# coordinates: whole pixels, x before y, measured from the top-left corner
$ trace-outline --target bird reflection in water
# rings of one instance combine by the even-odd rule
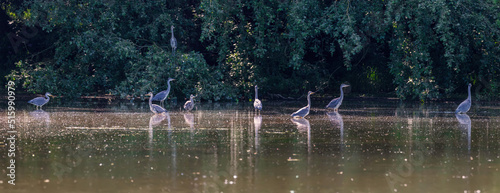
[[[292,118],[291,121],[296,125],[299,132],[300,133],[308,132],[307,133],[307,140],[308,152],[311,152],[311,129],[310,124],[308,120],[304,118]]]
[[[164,120],[167,118],[168,112],[167,114],[163,113],[164,114],[156,114],[152,116],[151,117],[149,121],[148,137],[149,141],[149,145],[150,155],[149,154],[150,159],[152,159],[153,143],[153,136],[154,132],[153,127],[158,125]]]
[[[463,132],[467,131],[467,153],[464,160],[466,160],[467,164],[465,164],[465,169],[461,170],[461,171],[465,172],[461,174],[460,175],[466,178],[466,186],[467,186],[464,191],[465,192],[470,192],[471,189],[470,184],[471,176],[472,178],[471,171],[471,165],[470,167],[471,161],[471,121],[470,117],[466,114],[462,114],[458,113],[455,115],[459,123],[459,129]]]
[[[259,145],[259,131],[261,127],[262,121],[262,117],[259,113],[259,115],[254,115],[254,133],[255,145],[255,149],[258,153]]]
[[[177,179],[176,177],[177,173],[177,163],[176,165],[177,157],[177,148],[176,144],[177,144],[174,138],[175,138],[173,134],[174,131],[173,130],[171,127],[171,120],[170,116],[168,112],[166,112],[165,115],[166,115],[167,125],[167,132],[168,144],[171,148],[172,166],[171,164],[172,171],[171,175],[174,186],[173,188],[175,188]]]
[[[311,135],[311,129],[310,124],[308,120],[304,118],[292,118],[291,120],[297,127],[298,132],[301,133],[307,132],[307,161],[306,174],[307,176],[311,175],[312,152]],[[305,186],[309,186],[309,183],[308,185]]]
[[[162,121],[166,119],[168,115],[168,113],[165,113],[161,114],[156,114],[152,116],[151,117],[149,123],[149,127],[151,130],[153,126],[155,126],[159,125]]]
[[[50,114],[41,109],[33,111],[32,110],[29,114],[33,119],[33,123],[36,123],[38,128],[41,128],[36,132],[41,132],[42,135],[46,133],[46,130],[44,129],[49,129],[50,131]],[[43,128],[44,130],[41,129]]]
[[[186,123],[187,124],[189,125],[191,130],[194,129],[194,115],[191,113],[184,113],[183,116]]]
[[[455,114],[455,115],[457,119],[460,124],[459,128],[462,130],[467,131],[468,151],[470,151],[471,145],[471,121],[470,117],[466,114]]]
[[[340,130],[340,135],[341,149],[345,148],[344,147],[344,125],[342,116],[337,112],[328,112],[327,115],[329,120],[330,120],[334,127],[339,128]]]
[[[337,170],[337,174],[344,174],[345,168],[345,163],[343,163],[347,160],[343,158],[346,156],[345,151],[344,132],[344,125],[342,116],[337,112],[327,112],[326,114],[328,118],[332,124],[335,129],[339,128],[340,130],[340,141],[339,154],[341,158],[341,161]],[[342,177],[343,179],[345,175],[341,175]],[[344,180],[340,180],[341,183]]]
[[[44,121],[42,122],[50,123],[50,117],[49,113],[48,113],[41,109],[37,110],[36,110],[29,113],[30,116],[41,122]]]
[[[194,135],[194,117],[193,113],[187,112],[189,113],[184,113],[183,116],[186,123],[190,127],[191,139],[193,139]]]

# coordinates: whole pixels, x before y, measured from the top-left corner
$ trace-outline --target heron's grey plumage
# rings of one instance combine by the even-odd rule
[[[40,106],[40,108],[44,105],[49,102],[50,98],[49,96],[54,96],[52,95],[48,92],[46,92],[45,95],[45,97],[37,97],[27,102],[29,103],[37,106],[37,110]]]
[[[171,29],[171,35],[170,44],[172,48],[172,52],[173,56],[175,56],[175,52],[177,47],[177,41],[175,37],[174,36],[174,27],[172,24]]]
[[[168,96],[171,88],[170,81],[174,80],[176,79],[170,78],[169,78],[167,82],[168,87],[167,90],[162,91],[158,93],[153,97],[152,98],[153,101],[160,101],[163,106],[164,101]]]
[[[191,111],[194,107],[195,103],[194,105],[194,97],[196,96],[190,95],[190,100],[185,102],[187,103],[184,104],[184,109],[188,111]]]
[[[455,113],[464,113],[468,112],[471,106],[471,88],[472,84],[469,83],[468,88],[468,98],[459,105],[456,110]]]
[[[340,88],[341,94],[341,96],[332,100],[326,107],[327,108],[332,108],[335,110],[333,111],[338,111],[338,109],[342,103],[344,95],[343,90],[344,87],[347,87],[351,85],[341,84]]]
[[[311,104],[310,99],[310,95],[315,93],[311,91],[309,91],[307,96],[308,104],[308,105],[300,109],[292,114],[290,115],[293,117],[300,117],[302,118],[308,115],[309,113]]]
[[[262,109],[262,103],[258,98],[258,87],[256,84],[255,89],[255,100],[253,105],[254,105],[255,110],[257,110],[261,111]]]
[[[154,104],[152,104],[153,93],[151,91],[150,93],[146,94],[150,96],[149,103],[150,109],[153,113],[157,114],[166,113],[167,111],[162,107],[158,105]]]

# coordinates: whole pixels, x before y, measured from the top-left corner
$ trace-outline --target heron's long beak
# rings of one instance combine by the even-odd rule
[[[311,92],[311,94],[315,94],[315,92]]]

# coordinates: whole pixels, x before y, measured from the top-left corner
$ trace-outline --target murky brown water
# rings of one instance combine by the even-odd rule
[[[0,192],[245,192],[449,192],[500,192],[500,108],[496,106],[475,106],[468,115],[458,116],[443,111],[454,111],[454,104],[420,106],[402,105],[397,102],[375,103],[362,103],[345,101],[339,113],[332,113],[316,107],[306,119],[293,120],[289,115],[305,103],[264,103],[264,111],[259,115],[254,114],[251,104],[207,104],[189,113],[180,110],[178,106],[166,108],[171,111],[165,116],[153,116],[145,103],[98,104],[94,103],[84,103],[64,105],[50,104],[44,107],[44,111],[36,111],[32,106],[23,106],[16,110],[17,119],[16,186],[8,184],[8,148],[6,119],[1,119],[3,137],[0,144],[1,169]],[[6,117],[5,107],[0,116]]]

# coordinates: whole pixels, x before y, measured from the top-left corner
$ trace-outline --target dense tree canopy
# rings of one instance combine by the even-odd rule
[[[476,97],[495,98],[500,94],[500,5],[497,0],[477,1],[416,0],[334,1],[306,0],[302,1],[271,1],[253,0],[249,1],[205,0],[175,1],[113,1],[89,0],[84,2],[72,0],[27,0],[23,1],[7,1],[2,4],[1,25],[7,26],[4,30],[5,36],[1,41],[5,69],[8,79],[14,79],[29,91],[42,93],[46,91],[71,97],[109,93],[124,97],[142,95],[150,91],[157,92],[165,89],[168,76],[177,79],[173,82],[174,96],[185,97],[195,93],[209,100],[250,98],[254,84],[258,84],[262,89],[263,96],[274,94],[303,96],[308,90],[319,91],[325,94],[337,94],[340,83],[349,82],[354,92],[381,95],[395,95],[403,99],[416,99],[423,100],[447,97],[454,93],[464,93],[468,81],[474,83]],[[178,44],[177,54],[173,57],[170,46],[170,28],[173,24]]]

